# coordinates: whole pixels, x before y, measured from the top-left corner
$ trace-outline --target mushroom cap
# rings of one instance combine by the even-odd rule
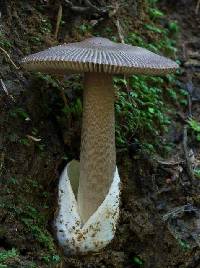
[[[159,75],[174,72],[179,67],[177,63],[165,57],[156,54],[144,48],[113,42],[105,38],[97,37],[93,37],[80,42],[73,43],[56,46],[23,58],[21,63],[26,70],[62,74],[68,72],[101,72],[113,74],[142,74]]]

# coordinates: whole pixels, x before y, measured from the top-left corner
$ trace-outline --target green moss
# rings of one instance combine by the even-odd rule
[[[14,249],[8,250],[2,250],[0,253],[0,267],[7,267],[7,265],[6,265],[9,260],[10,264],[11,262],[15,261],[19,258],[19,254],[17,250],[13,248]]]

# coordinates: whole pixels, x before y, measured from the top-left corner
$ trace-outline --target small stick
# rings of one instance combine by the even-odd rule
[[[0,160],[0,176],[2,173],[4,163],[5,155],[5,154],[2,152]]]
[[[183,57],[184,61],[187,61],[188,59],[188,53],[187,49],[186,44],[184,41],[182,44]]]
[[[200,0],[198,0],[195,10],[195,14],[198,15],[199,10],[200,6]]]
[[[121,43],[125,44],[123,43],[125,43],[123,33],[122,34],[123,31],[119,21],[119,19],[117,19],[115,23],[116,27],[117,27],[118,33]]]
[[[60,26],[60,25],[62,18],[62,13],[63,11],[61,3],[59,6],[57,17],[56,27],[54,36],[55,38],[56,39],[57,39]]]
[[[189,117],[192,117],[192,99],[190,94],[188,94],[188,107],[189,113]]]
[[[119,7],[119,3],[116,2],[115,5],[116,6],[112,8],[114,9],[109,12],[109,16],[110,18],[114,16],[118,13],[120,5]]]
[[[188,141],[187,134],[187,125],[184,126],[183,135],[183,148],[186,161],[186,166],[187,172],[190,177],[191,180],[194,180],[194,174],[191,161],[189,156],[187,144],[187,139]]]
[[[17,66],[11,58],[7,51],[5,50],[1,47],[0,46],[0,50],[4,53],[11,63],[15,68],[15,69],[19,70],[21,68]]]
[[[15,103],[15,100],[13,96],[9,94],[8,90],[7,89],[5,84],[1,78],[0,81],[3,89],[7,96],[9,96]]]
[[[65,106],[69,105],[68,104],[68,102],[64,92],[64,88],[61,88],[60,93],[60,94]]]
[[[40,142],[41,140],[41,138],[37,138],[31,135],[26,135],[27,138],[36,142]]]
[[[183,163],[183,160],[176,161],[172,162],[174,161],[166,161],[155,158],[154,159],[158,164],[166,166],[174,166],[179,165]]]

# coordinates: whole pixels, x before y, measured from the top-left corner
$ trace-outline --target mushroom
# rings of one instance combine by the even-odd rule
[[[135,74],[160,75],[174,72],[179,66],[171,60],[151,52],[146,49],[129,45],[115,43],[105,38],[93,37],[81,42],[60,45],[26,57],[21,61],[25,70],[64,74],[67,72],[80,72],[84,73],[83,112],[81,141],[80,162],[79,179],[76,194],[71,190],[69,174],[70,165],[64,170],[59,183],[59,200],[60,210],[58,218],[63,223],[57,224],[57,228],[61,230],[60,243],[64,247],[68,234],[66,236],[66,228],[61,226],[65,222],[69,223],[70,220],[64,219],[63,213],[66,213],[67,207],[62,203],[68,201],[67,194],[73,196],[71,201],[72,207],[77,206],[75,213],[79,223],[79,228],[84,228],[102,205],[109,194],[112,195],[112,184],[116,198],[113,199],[118,206],[119,187],[115,181],[119,182],[119,178],[116,166],[115,133],[114,102],[114,90],[112,80],[114,74],[124,74],[128,75]],[[114,205],[115,209],[111,212],[116,214],[113,221],[110,216],[108,218],[112,226],[112,235],[107,235],[109,241],[112,239],[117,220],[118,210]],[[79,247],[79,251],[83,251],[94,250],[90,240],[90,246],[81,246],[76,237],[76,248]],[[104,230],[103,246],[107,244]],[[64,187],[68,189],[66,194]],[[85,236],[82,230],[82,236]],[[74,194],[77,195],[76,200]],[[103,222],[101,228],[103,229]]]

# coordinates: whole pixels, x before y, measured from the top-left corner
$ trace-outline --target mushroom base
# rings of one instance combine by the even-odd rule
[[[72,160],[65,168],[60,178],[58,191],[58,201],[59,207],[57,216],[55,222],[56,233],[58,242],[66,255],[81,254],[86,254],[90,252],[97,252],[106,246],[113,238],[115,233],[117,221],[119,216],[119,204],[120,184],[120,180],[117,168],[116,168],[110,188],[108,193],[103,201],[97,209],[83,225],[78,211],[78,207],[76,198],[77,194],[79,179],[79,161]]]

